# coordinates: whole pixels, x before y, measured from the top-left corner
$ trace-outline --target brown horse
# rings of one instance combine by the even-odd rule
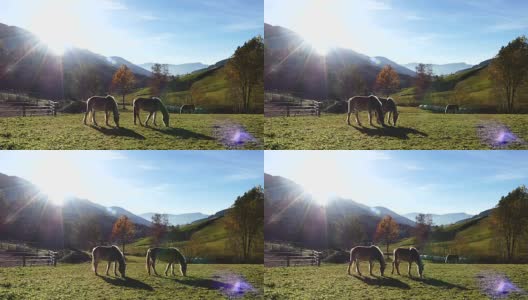
[[[116,268],[116,264],[119,263],[119,271],[124,279],[125,275],[126,265],[123,253],[121,251],[117,246],[113,245],[114,246],[98,246],[92,249],[92,268],[97,276],[97,268],[99,261],[103,260],[108,262],[106,271],[106,275],[107,275],[112,262],[114,263],[114,275],[117,276]]]
[[[400,247],[394,250],[393,254],[394,258],[392,265],[392,270],[391,274],[395,274],[394,273],[395,266],[399,276],[400,274],[399,265],[401,261],[408,262],[408,274],[411,278],[411,267],[413,262],[417,264],[418,271],[420,278],[423,278],[424,265],[422,261],[419,253],[417,249],[413,247],[407,248]]]
[[[113,96],[108,95],[104,97],[100,96],[94,96],[88,99],[86,103],[87,103],[87,108],[82,122],[86,125],[86,120],[89,113],[91,112],[92,122],[95,126],[99,126],[98,125],[95,118],[95,114],[96,110],[101,110],[105,112],[105,122],[107,126],[110,126],[108,122],[108,116],[110,111],[114,112],[113,113],[114,121],[117,127],[119,127],[119,113],[117,104]]]
[[[375,112],[377,116],[377,120],[380,125],[384,126],[384,115],[382,111],[382,104],[378,98],[373,95],[368,96],[354,96],[348,100],[348,105],[347,124],[350,125],[350,116],[353,112],[355,115],[356,123],[360,126],[362,126],[358,115],[359,111],[368,111],[368,117],[370,125],[373,126],[372,121],[372,112]]]
[[[157,276],[158,274],[156,271],[155,266],[156,260],[164,261],[168,262],[165,272],[166,277],[170,266],[172,275],[174,276],[174,263],[178,262],[180,265],[180,271],[183,276],[186,276],[187,264],[185,257],[181,253],[177,248],[151,248],[147,250],[146,261],[146,265],[149,276],[152,269]]]
[[[180,110],[180,114],[182,114],[186,112],[190,113],[194,113],[195,109],[195,105],[193,104],[185,104],[181,106]]]
[[[358,246],[351,249],[350,254],[350,260],[347,271],[350,276],[350,270],[352,265],[355,261],[356,267],[356,271],[361,277],[362,275],[359,268],[359,263],[361,260],[365,261],[369,261],[369,271],[371,276],[374,276],[372,272],[372,267],[373,261],[379,261],[380,265],[380,270],[381,276],[384,276],[384,271],[386,267],[386,263],[381,250],[377,246],[371,245],[373,246]]]
[[[157,126],[156,121],[156,112],[160,110],[163,115],[163,122],[167,128],[169,125],[169,114],[167,109],[163,103],[160,98],[155,97],[147,98],[142,98],[140,97],[133,100],[134,124],[136,124],[136,119],[139,120],[140,125],[143,126],[143,124],[141,121],[139,112],[142,110],[149,112],[149,114],[145,122],[145,126],[147,126],[150,119],[153,115],[153,122],[155,126]]]

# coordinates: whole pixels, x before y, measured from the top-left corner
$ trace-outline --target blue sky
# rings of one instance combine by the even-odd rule
[[[25,28],[35,33],[54,48],[59,49],[72,45],[90,50],[106,56],[121,56],[135,63],[157,62],[178,64],[192,62],[211,64],[231,56],[236,48],[255,35],[263,34],[263,0],[159,0],[153,1],[131,0],[77,0],[73,1],[57,0],[38,1],[34,0],[2,0],[2,8],[0,12],[0,22]]]
[[[384,56],[401,64],[413,62],[436,63],[464,62],[474,64],[490,58],[497,54],[500,48],[515,38],[528,32],[528,1],[520,0],[450,0],[434,1],[412,0],[292,0],[288,1],[272,0],[265,0],[265,22],[290,28],[304,36],[318,48],[323,49],[334,46],[349,48],[370,56]]]
[[[437,213],[462,212],[477,214],[496,205],[502,196],[519,186],[528,183],[528,151],[294,151],[265,151],[265,173],[282,176],[297,182],[323,204],[329,196],[341,196],[371,206],[384,206],[400,214],[414,212]]]
[[[27,179],[41,188],[42,192],[48,194],[53,202],[60,204],[64,197],[75,196],[87,199],[105,206],[120,206],[134,213],[159,212],[174,214],[196,212],[211,214],[231,206],[237,197],[256,185],[263,185],[263,151],[258,151],[0,151],[0,173],[17,176]]]

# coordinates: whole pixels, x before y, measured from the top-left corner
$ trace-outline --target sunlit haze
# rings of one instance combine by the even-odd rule
[[[119,206],[137,214],[149,212],[161,212],[175,214],[195,212],[211,214],[231,206],[237,197],[254,186],[263,184],[263,151],[76,151],[0,151],[0,173],[21,177],[38,186],[42,193],[47,195],[52,202],[59,205],[68,197],[73,196],[89,200],[104,206]]]
[[[528,154],[521,151],[294,151],[265,151],[265,172],[271,175],[285,177],[299,184],[321,204],[325,204],[329,197],[337,196],[349,199],[371,206],[384,206],[400,214],[414,212],[437,213],[463,212],[477,214],[495,206],[501,197],[520,185],[528,183]]]
[[[83,48],[105,56],[120,56],[137,64],[151,62],[158,62],[175,64],[197,62],[211,64],[231,56],[237,47],[254,36],[263,33],[263,6],[261,0],[234,0],[218,2],[205,0],[153,1],[127,0],[49,0],[45,1],[27,0],[3,0],[0,12],[0,23],[20,27],[34,33],[56,54],[61,54],[71,47]]]
[[[501,47],[518,36],[527,33],[528,21],[525,15],[528,8],[528,2],[516,0],[502,1],[475,1],[471,0],[423,1],[418,0],[402,1],[380,0],[292,0],[288,1],[272,0],[265,0],[265,23],[286,27],[298,33],[314,46],[319,53],[323,54],[333,47],[345,47],[370,56],[384,56],[401,64],[413,62],[434,63],[444,63],[463,62],[475,64],[495,56]]]

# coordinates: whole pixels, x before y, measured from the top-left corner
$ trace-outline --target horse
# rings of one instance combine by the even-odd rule
[[[194,113],[195,111],[195,105],[193,104],[185,104],[181,106],[180,110],[180,114],[184,113],[186,111],[189,113]]]
[[[108,115],[111,109],[112,110],[115,124],[119,129],[119,114],[117,102],[115,100],[110,94],[105,97],[99,96],[94,96],[90,98],[86,101],[87,107],[83,120],[84,125],[86,125],[86,120],[89,113],[91,113],[92,118],[92,122],[95,126],[99,126],[98,125],[95,118],[95,114],[96,110],[104,110],[105,114],[105,121],[107,126],[110,126],[108,122]]]
[[[373,95],[369,96],[354,96],[348,100],[348,105],[347,124],[350,125],[350,117],[351,113],[355,112],[356,123],[360,126],[362,126],[359,120],[358,115],[359,111],[368,111],[369,122],[372,127],[372,112],[375,111],[377,115],[377,120],[380,125],[384,126],[384,115],[382,111],[382,105],[379,99]]]
[[[405,261],[409,263],[408,270],[408,274],[411,278],[411,267],[413,262],[417,264],[417,267],[420,278],[423,278],[424,265],[422,261],[419,253],[417,249],[413,247],[407,248],[400,247],[394,250],[393,254],[394,260],[392,264],[392,270],[391,274],[395,274],[394,273],[395,266],[399,276],[400,274],[399,265],[401,261]]]
[[[106,275],[108,276],[108,272],[112,262],[114,263],[114,275],[117,276],[116,268],[116,264],[119,263],[119,271],[122,277],[125,278],[126,263],[124,258],[124,254],[121,251],[117,246],[113,245],[114,246],[98,246],[92,249],[92,266],[95,273],[97,276],[97,268],[99,261],[103,260],[108,262],[106,271]]]
[[[380,97],[378,98],[382,104],[382,110],[383,114],[384,114],[388,113],[388,117],[387,120],[390,125],[391,123],[391,115],[392,117],[393,124],[395,127],[399,116],[399,114],[397,110],[397,106],[395,102],[392,98],[382,98]]]
[[[458,113],[459,109],[459,106],[454,104],[448,104],[445,109],[445,114],[452,113]]]
[[[170,247],[172,248],[148,248],[146,256],[146,266],[149,276],[151,273],[151,267],[155,274],[158,275],[156,271],[155,266],[156,260],[159,260],[168,262],[165,272],[166,277],[170,266],[171,268],[171,274],[175,277],[174,270],[174,263],[179,261],[180,267],[180,271],[183,276],[186,276],[187,267],[187,263],[185,258],[177,248]]]
[[[445,263],[458,263],[459,261],[459,256],[457,255],[456,255],[451,254],[447,255],[445,259]]]
[[[386,267],[386,263],[382,252],[379,247],[373,245],[371,246],[358,246],[351,249],[350,254],[350,261],[347,272],[350,276],[350,271],[351,267],[354,262],[356,263],[356,271],[361,277],[362,275],[359,268],[359,260],[369,260],[369,271],[371,276],[374,276],[372,272],[372,264],[373,260],[379,261],[380,265],[380,270],[381,276],[384,276],[384,271]]]
[[[144,98],[140,97],[133,100],[134,123],[136,126],[136,119],[139,120],[140,125],[143,126],[141,121],[139,112],[142,110],[149,112],[149,114],[145,122],[145,126],[148,126],[149,119],[153,116],[154,121],[153,122],[155,126],[157,126],[156,119],[156,112],[160,110],[163,115],[163,122],[166,127],[169,127],[169,114],[167,109],[162,102],[160,98],[154,97],[148,98]]]

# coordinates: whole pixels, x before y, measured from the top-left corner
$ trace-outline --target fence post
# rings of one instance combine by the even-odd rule
[[[22,106],[22,116],[25,117],[26,117],[26,111],[25,102]]]
[[[26,257],[24,253],[22,257],[23,261],[23,267],[27,266],[26,265]]]
[[[290,265],[290,257],[289,256],[285,257],[287,258],[287,267],[291,266]]]
[[[286,116],[289,117],[290,117],[290,108],[288,103],[286,107],[287,112]]]

